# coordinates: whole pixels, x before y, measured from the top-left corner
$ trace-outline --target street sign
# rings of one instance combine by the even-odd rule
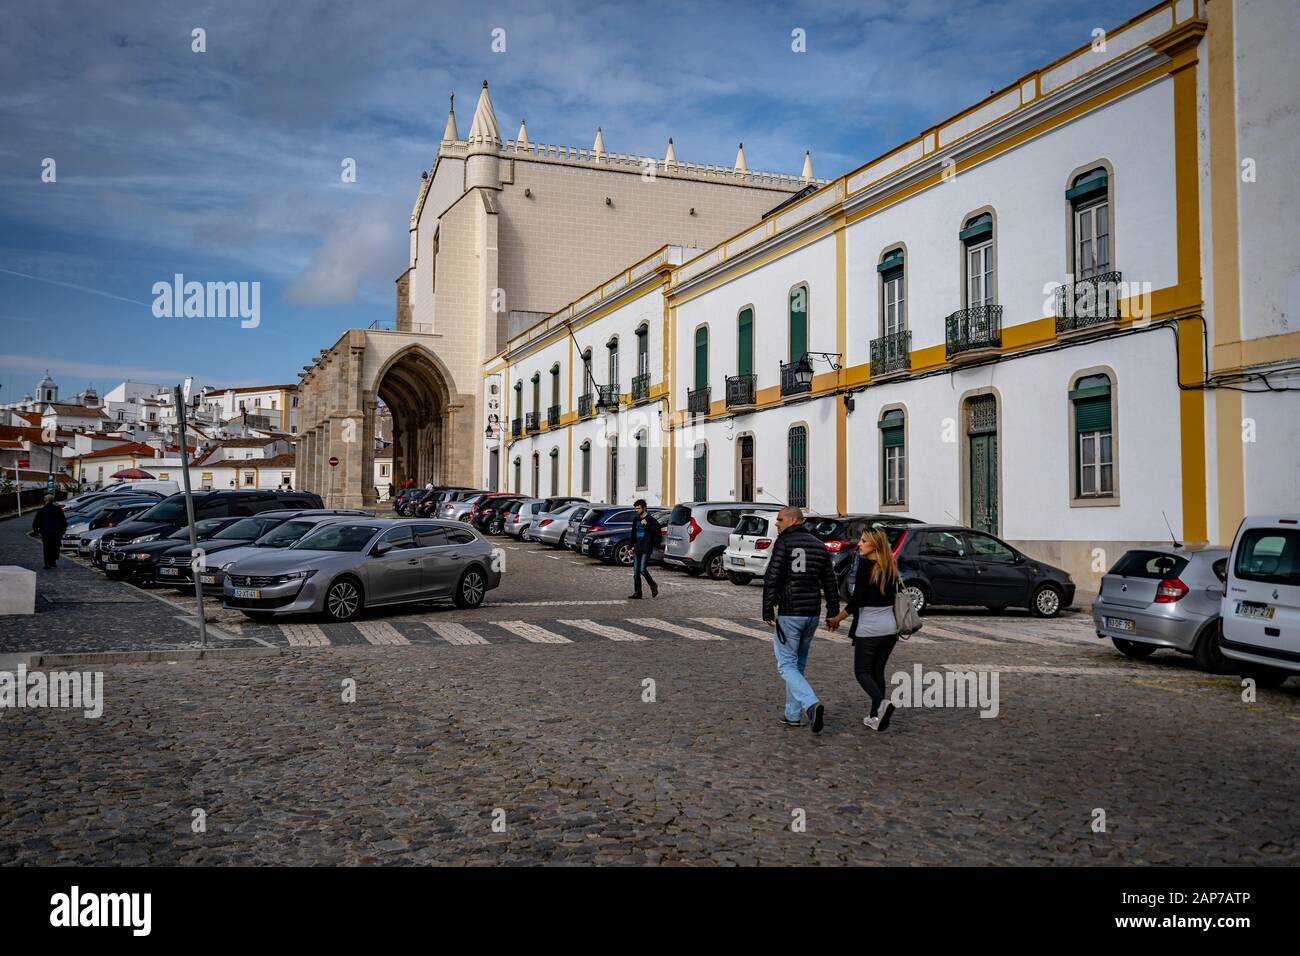
[[[20,459],[17,464],[19,468],[25,469],[30,467],[30,459]]]
[[[336,467],[339,463],[339,459],[335,456],[331,456],[328,461],[329,465],[332,467]]]

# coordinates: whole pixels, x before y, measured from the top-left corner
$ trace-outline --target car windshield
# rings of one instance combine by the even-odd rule
[[[259,537],[283,521],[282,518],[260,516],[245,518],[235,522],[222,530],[214,536],[214,540],[253,540]]]
[[[348,524],[326,526],[303,536],[293,545],[293,549],[345,552],[360,552],[379,530],[379,526]]]
[[[225,519],[202,519],[195,524],[195,538],[202,538],[210,536],[226,523]],[[170,539],[189,540],[189,526],[187,525],[166,536]]]
[[[309,521],[287,521],[262,535],[255,543],[257,547],[284,548],[294,543],[310,530],[316,526],[319,522]]]
[[[186,511],[184,495],[174,495],[156,505],[140,516],[140,520],[155,521],[173,521],[185,516]]]
[[[669,516],[668,521],[669,526],[679,526],[687,524],[691,518],[692,512],[688,506],[684,505],[677,505],[672,511]]]
[[[1133,550],[1124,554],[1109,572],[1114,575],[1159,580],[1178,577],[1189,562],[1183,557],[1166,553],[1146,550]]]
[[[767,534],[767,519],[761,516],[751,515],[742,517],[736,528],[734,533],[739,535],[762,536]]]
[[[1243,532],[1236,556],[1234,573],[1240,579],[1274,585],[1291,586],[1300,586],[1300,530],[1267,528],[1254,528]]]
[[[834,518],[816,517],[807,517],[804,522],[805,529],[821,540],[828,540],[840,537],[842,533],[842,524],[840,520]]]

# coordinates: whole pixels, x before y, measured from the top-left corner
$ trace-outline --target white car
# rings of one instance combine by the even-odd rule
[[[745,586],[755,577],[760,577],[765,574],[771,554],[771,549],[776,537],[775,512],[749,512],[741,516],[734,531],[728,536],[728,543],[723,555],[724,570],[733,584]]]
[[[1290,676],[1300,674],[1300,518],[1295,515],[1248,516],[1239,527],[1228,562],[1221,616],[1220,648],[1224,657],[1239,665],[1244,675],[1253,677],[1260,686],[1276,687]]]

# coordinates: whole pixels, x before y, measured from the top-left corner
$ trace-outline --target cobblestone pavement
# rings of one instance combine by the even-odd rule
[[[0,863],[487,863],[1296,864],[1300,814],[1292,769],[1300,760],[1300,689],[1294,681],[1245,703],[1238,679],[1200,674],[1184,656],[1162,653],[1145,662],[1129,662],[1095,639],[1083,614],[1045,622],[1011,615],[927,615],[925,630],[896,650],[889,672],[973,671],[999,674],[998,716],[984,720],[976,707],[903,708],[885,735],[863,728],[864,696],[851,675],[851,647],[825,632],[814,644],[808,675],[829,709],[823,736],[779,724],[783,691],[755,605],[758,591],[673,576],[658,602],[541,604],[540,600],[621,601],[622,572],[587,569],[521,550],[519,584],[479,612],[435,611],[381,615],[347,626],[300,622],[273,629],[284,652],[268,657],[104,666],[104,716],[88,720],[74,710],[22,709],[0,712]],[[195,634],[176,609],[121,585],[138,600],[45,608],[36,618],[88,628],[76,615],[103,622],[107,605],[179,646]]]

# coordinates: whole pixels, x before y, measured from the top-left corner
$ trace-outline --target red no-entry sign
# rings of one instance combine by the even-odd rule
[[[19,468],[28,468],[30,465],[30,459],[20,459],[17,464]]]
[[[329,465],[332,467],[336,467],[339,463],[339,459],[335,456],[331,456],[328,461]]]

